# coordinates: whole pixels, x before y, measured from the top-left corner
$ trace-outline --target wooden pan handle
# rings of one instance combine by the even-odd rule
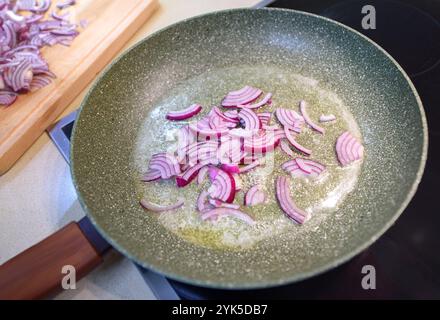
[[[102,262],[102,258],[85,236],[76,222],[72,222],[57,232],[35,245],[26,250],[0,266],[0,299],[38,299],[46,296],[49,294],[62,290],[61,281],[67,275],[62,273],[62,268],[67,265],[71,265],[75,268],[77,281]]]

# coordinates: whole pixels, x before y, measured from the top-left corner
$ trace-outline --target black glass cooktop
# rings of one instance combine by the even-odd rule
[[[252,299],[257,298],[268,299],[370,299],[440,299],[440,204],[435,197],[440,187],[440,1],[430,0],[397,1],[379,0],[364,1],[360,0],[344,1],[326,0],[278,0],[267,6],[295,9],[309,12],[328,17],[350,26],[374,40],[392,55],[402,66],[411,78],[421,97],[427,114],[429,129],[429,154],[425,174],[415,197],[408,207],[393,227],[389,230],[373,245],[361,254],[342,266],[311,279],[294,284],[270,289],[243,291],[232,291],[216,290],[196,287],[171,281],[174,288],[183,299]],[[364,290],[360,284],[363,276],[361,272],[363,265],[373,265],[376,271],[376,290]],[[361,25],[362,15],[361,10],[364,5],[373,5],[376,10],[376,29],[364,30]]]

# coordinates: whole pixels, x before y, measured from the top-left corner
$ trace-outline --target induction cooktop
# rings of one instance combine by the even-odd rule
[[[425,173],[416,195],[400,218],[380,239],[362,253],[348,262],[328,272],[300,282],[274,288],[255,290],[219,290],[197,287],[169,280],[145,270],[141,269],[145,279],[160,298],[174,298],[176,292],[181,299],[390,299],[440,299],[440,257],[438,253],[440,248],[440,203],[436,198],[440,185],[440,1],[426,0],[342,0],[280,0],[262,2],[256,7],[274,7],[294,9],[313,13],[333,19],[351,27],[362,33],[380,45],[394,57],[411,78],[422,100],[427,115],[429,130],[429,144],[428,157]],[[51,130],[52,138],[68,159],[68,144],[75,113],[60,121],[57,126],[58,130]],[[364,30],[361,23],[363,17],[362,8],[366,5],[374,6],[376,13],[376,28]],[[376,289],[363,290],[362,280],[365,275],[361,272],[364,266],[373,266],[376,274]]]

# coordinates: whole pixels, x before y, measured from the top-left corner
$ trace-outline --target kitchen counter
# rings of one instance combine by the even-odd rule
[[[10,171],[0,178],[0,264],[43,239],[71,221],[80,219],[84,216],[71,181],[69,167],[47,134],[43,134],[15,165]],[[52,298],[57,299],[155,299],[155,297],[132,262],[113,250],[106,255],[104,263],[90,274],[77,283],[77,289],[63,292]],[[254,6],[259,0],[161,0],[159,8],[147,22],[126,45],[123,51],[146,36],[168,25],[192,16],[222,9]],[[79,107],[80,103],[88,89],[85,89],[65,111],[62,116],[66,115]]]

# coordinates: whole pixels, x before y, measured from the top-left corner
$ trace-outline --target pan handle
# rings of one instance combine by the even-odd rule
[[[0,266],[0,299],[39,299],[62,290],[62,282],[64,277],[67,284],[72,284],[66,277],[72,278],[72,268],[68,266],[74,266],[76,282],[102,262],[101,254],[95,248],[88,239],[81,229],[79,223],[72,222],[60,230],[6,262]]]

